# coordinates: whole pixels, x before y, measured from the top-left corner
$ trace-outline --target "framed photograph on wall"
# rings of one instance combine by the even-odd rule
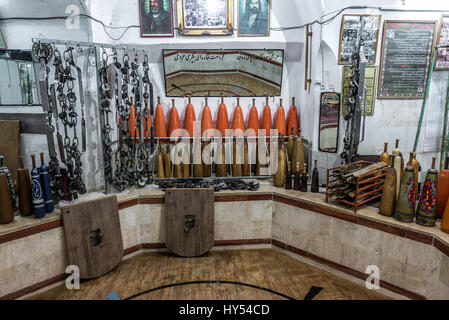
[[[270,36],[270,20],[271,4],[271,0],[238,0],[238,37],[249,36]]]
[[[232,35],[234,28],[234,18],[233,16],[234,0],[216,0],[212,1],[206,0],[177,0],[177,13],[178,19],[177,21],[179,34],[184,35],[200,36],[203,35]]]
[[[141,33],[141,37],[174,37],[173,16],[173,0],[139,0],[140,27]]]
[[[443,15],[441,19],[437,40],[437,46],[442,45],[449,45],[449,15]],[[435,70],[449,70],[449,48],[438,48],[437,58],[435,66]]]
[[[4,39],[4,37],[0,29],[0,49],[7,49],[7,47],[6,43]]]
[[[338,63],[343,65],[351,63],[351,57],[357,48],[358,46],[357,40],[363,23],[363,31],[361,36],[364,41],[364,53],[368,64],[372,65],[376,62],[378,38],[379,36],[379,31],[381,16],[379,15],[364,15],[344,14],[342,19],[340,35],[339,56]]]
[[[377,66],[367,66],[365,69],[364,87],[366,88],[363,93],[362,102],[361,107],[364,112],[366,116],[373,116],[376,99],[377,79],[378,70]],[[351,87],[350,88],[351,74],[351,66],[346,65],[343,66],[341,106],[342,115],[346,116],[348,109],[349,103],[349,99]]]

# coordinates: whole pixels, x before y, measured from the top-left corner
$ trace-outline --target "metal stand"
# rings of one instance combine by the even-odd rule
[[[105,191],[106,195],[111,192],[111,183],[108,178],[106,173],[106,169],[104,161],[107,155],[105,144],[105,140],[109,138],[105,132],[105,128],[108,124],[108,115],[101,108],[102,97],[103,90],[101,80],[103,76],[100,71],[103,62],[103,52],[105,48],[112,49],[113,53],[117,49],[122,49],[128,52],[132,50],[136,53],[137,49],[145,53],[145,46],[134,45],[130,46],[124,45],[118,45],[88,42],[69,41],[50,39],[31,39],[36,43],[71,46],[76,48],[85,47],[95,50],[95,64],[97,76],[97,93],[99,118],[102,143],[101,148],[103,168]],[[209,179],[218,180],[225,180],[258,179],[267,179],[272,177],[271,172],[264,176],[256,176],[252,175],[247,177],[212,177]],[[161,179],[155,179],[154,157],[155,153],[152,153],[149,158],[149,169],[153,177],[150,181],[165,180],[173,180],[177,178]],[[134,140],[141,141],[148,139],[148,137],[143,138],[142,135],[143,132],[142,123],[140,124],[139,132],[141,136],[126,137],[134,146],[138,143]],[[155,150],[159,149],[160,140],[170,141],[170,137],[160,137],[156,138],[151,133],[151,138],[152,146],[155,139],[157,144]],[[257,139],[277,139],[278,137],[272,136],[267,137],[257,137],[252,141],[257,141]],[[53,135],[49,141],[49,148],[54,150]],[[120,138],[115,141],[107,141],[114,145],[119,142]],[[206,139],[205,143],[211,141]],[[142,88],[140,88],[139,92],[142,92]],[[151,100],[151,110],[153,102]],[[309,155],[308,161],[312,157]],[[232,148],[229,152],[232,154]],[[231,167],[231,176],[232,174],[232,165]],[[192,165],[191,170],[194,170]],[[193,176],[193,171],[190,175]],[[203,178],[206,180],[209,178]]]
[[[87,42],[74,41],[53,39],[33,38],[32,41],[34,43],[38,43],[69,46],[78,47],[83,47],[94,48],[95,52],[95,65],[97,69],[97,87],[98,101],[101,102],[101,91],[99,77],[99,64],[101,60],[100,52],[99,48],[120,49],[129,51],[131,50],[135,51],[139,50],[143,51],[146,46],[142,45],[134,45],[130,46],[126,45],[117,45],[101,43]],[[105,124],[105,120],[103,114],[103,112],[99,109],[100,120],[101,130],[101,137],[104,142],[104,133],[103,129]],[[50,154],[54,153],[55,151],[53,136],[46,140],[48,140]],[[105,192],[106,194],[110,193],[110,184],[105,175]],[[105,155],[105,150],[102,142],[101,147],[103,159]],[[103,165],[103,174],[105,171]],[[99,108],[100,108],[100,103],[98,103]]]

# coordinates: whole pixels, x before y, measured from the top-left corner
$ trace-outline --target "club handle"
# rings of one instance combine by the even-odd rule
[[[33,168],[37,168],[36,167],[35,155],[33,153],[31,156],[32,160],[32,164]]]

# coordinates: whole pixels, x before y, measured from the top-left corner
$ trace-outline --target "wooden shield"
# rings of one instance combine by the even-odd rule
[[[67,247],[69,265],[79,266],[80,278],[85,279],[92,279],[103,275],[114,269],[120,262],[124,254],[116,195],[100,199],[67,206],[61,208]]]
[[[214,189],[167,189],[165,193],[166,238],[166,247],[172,252],[180,256],[187,257],[194,257],[202,255],[208,252],[214,245]]]

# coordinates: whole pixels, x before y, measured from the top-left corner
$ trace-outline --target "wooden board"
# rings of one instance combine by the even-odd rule
[[[10,171],[12,179],[16,181],[17,177],[17,173],[20,141],[19,138],[20,136],[19,121],[0,121],[0,155],[4,155],[6,165]]]
[[[424,98],[431,59],[434,43],[436,26],[437,21],[411,21],[387,20],[384,25],[382,49],[382,55],[378,87],[378,99],[422,99]]]
[[[81,279],[91,279],[104,275],[116,267],[120,262],[124,254],[116,195],[99,199],[63,207],[61,209],[65,234],[69,265],[75,265],[79,267]]]
[[[172,252],[180,256],[187,257],[194,257],[202,255],[208,252],[214,246],[214,193],[213,189],[167,189],[165,195],[165,201],[166,207],[165,211],[166,219],[166,246]],[[193,216],[194,224],[190,231],[186,226],[189,222],[185,220]]]

